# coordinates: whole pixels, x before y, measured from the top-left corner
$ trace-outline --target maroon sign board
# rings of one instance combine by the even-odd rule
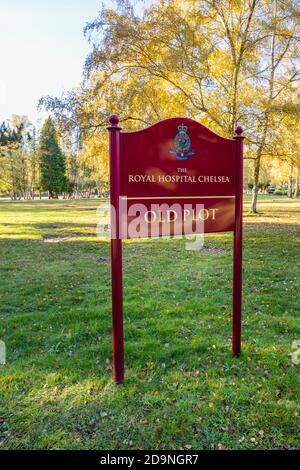
[[[112,319],[113,363],[114,379],[116,383],[124,383],[123,297],[122,290],[122,239],[138,237],[143,238],[221,232],[234,232],[233,253],[233,299],[232,350],[234,355],[239,356],[241,349],[242,272],[242,210],[243,188],[243,144],[242,127],[237,127],[234,139],[223,138],[194,120],[186,118],[174,118],[165,120],[139,131],[129,132],[121,132],[117,115],[112,115],[109,120],[110,154],[111,243],[112,289]]]

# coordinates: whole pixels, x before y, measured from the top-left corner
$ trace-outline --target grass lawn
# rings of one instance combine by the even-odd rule
[[[231,357],[231,308],[232,234],[215,234],[206,237],[206,247],[218,249],[212,252],[186,252],[184,240],[129,241],[124,243],[124,300],[126,384],[116,387],[112,381],[110,271],[109,243],[96,237],[95,230],[98,219],[96,212],[99,201],[68,201],[0,202],[0,339],[6,342],[8,364],[0,366],[0,449],[280,449],[299,448],[300,390],[300,366],[291,363],[292,341],[300,340],[299,297],[300,201],[264,196],[259,203],[260,216],[246,216],[248,201],[245,205],[243,351],[241,358]]]

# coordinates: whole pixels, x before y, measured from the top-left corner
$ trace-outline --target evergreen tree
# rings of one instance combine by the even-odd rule
[[[39,149],[41,173],[41,185],[42,189],[49,192],[49,198],[57,198],[59,193],[67,191],[68,187],[68,181],[66,175],[66,170],[65,159],[58,143],[54,124],[50,116],[45,122],[41,131],[39,142]]]

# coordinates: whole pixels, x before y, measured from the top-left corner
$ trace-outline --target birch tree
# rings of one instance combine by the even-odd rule
[[[69,132],[75,131],[87,148],[89,139],[103,149],[107,144],[106,127],[109,114],[114,112],[119,114],[123,128],[139,128],[168,117],[183,115],[196,119],[224,136],[232,137],[236,125],[241,124],[245,130],[246,157],[251,163],[253,174],[253,190],[251,210],[256,213],[262,161],[273,156],[270,150],[277,138],[286,105],[299,79],[299,6],[297,0],[200,0],[158,0],[146,5],[142,14],[137,12],[130,1],[120,2],[118,10],[104,7],[97,17],[85,27],[85,33],[92,47],[84,66],[85,81],[78,88],[61,98],[46,97],[41,100],[41,104],[51,111],[59,127]],[[85,152],[87,160],[91,157],[91,152]]]

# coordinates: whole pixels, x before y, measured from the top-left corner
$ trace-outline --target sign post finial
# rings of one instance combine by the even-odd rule
[[[120,121],[118,116],[114,114],[109,117],[109,123],[112,125],[109,127],[118,128],[119,121]]]

